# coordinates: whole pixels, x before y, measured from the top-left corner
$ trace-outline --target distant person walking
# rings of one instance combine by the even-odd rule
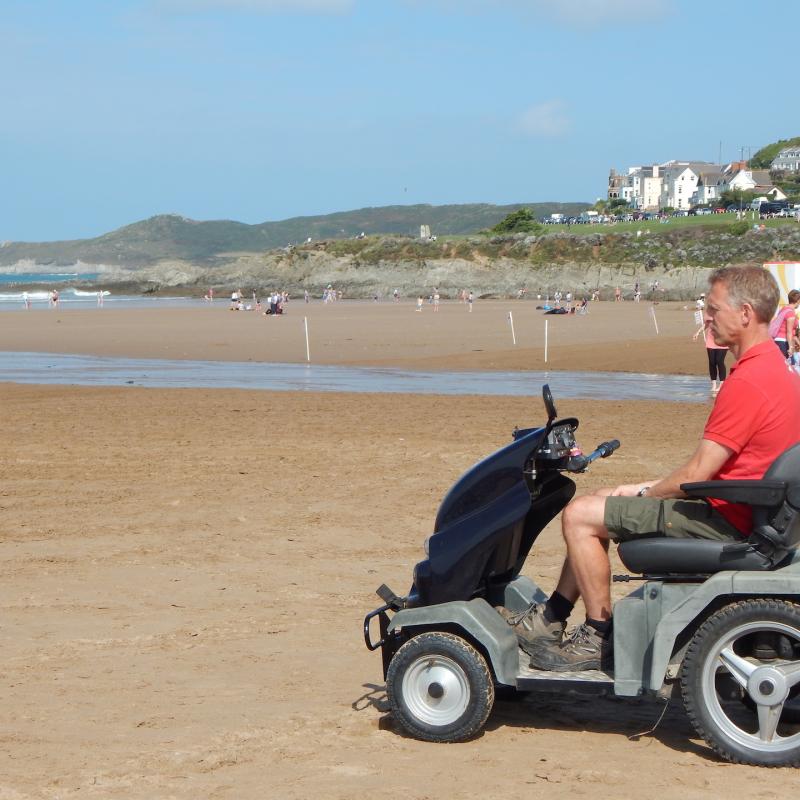
[[[793,343],[795,330],[798,324],[797,309],[800,304],[800,291],[794,289],[788,293],[788,304],[779,310],[777,314],[770,324],[769,332],[776,344],[783,354],[785,358],[790,359],[794,348]]]
[[[467,300],[468,306],[468,312],[471,313],[473,309],[474,295],[472,291],[469,291]]]
[[[656,303],[659,290],[659,280],[654,280],[651,286],[651,300]]]
[[[423,304],[423,298],[422,296],[418,296],[416,306],[416,312],[422,312]]]
[[[709,374],[711,385],[710,389],[712,396],[716,396],[721,389],[727,375],[725,360],[728,351],[727,347],[716,344],[711,331],[711,317],[704,313],[703,323],[693,336],[693,340],[697,341],[700,334],[704,334],[704,341],[707,353]]]
[[[621,302],[622,298],[622,294],[621,289],[619,286],[615,288],[615,302]]]
[[[433,309],[434,313],[438,312],[439,310],[440,296],[437,288],[433,295]]]

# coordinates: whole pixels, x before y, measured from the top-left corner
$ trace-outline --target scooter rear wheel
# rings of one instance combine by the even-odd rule
[[[792,602],[764,598],[739,601],[724,607],[712,615],[702,624],[689,644],[683,664],[681,686],[686,710],[695,729],[718,754],[729,761],[764,766],[800,766],[800,732],[794,716],[794,696],[800,683],[800,606]],[[783,651],[777,656],[763,657],[757,643],[765,636],[780,638]]]
[[[387,673],[387,695],[394,716],[406,731],[415,738],[435,742],[460,742],[475,736],[487,720],[494,701],[494,686],[491,673],[482,655],[463,638],[445,632],[426,632],[414,637],[400,648],[391,661]]]

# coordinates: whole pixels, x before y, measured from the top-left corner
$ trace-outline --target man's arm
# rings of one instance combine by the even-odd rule
[[[793,341],[794,331],[797,321],[797,317],[794,313],[786,315],[785,324],[785,337],[790,355],[793,351]]]
[[[711,480],[734,453],[732,449],[708,439],[702,439],[697,449],[688,462],[664,478],[656,481],[637,484],[618,486],[610,493],[614,496],[635,496],[646,487],[646,496],[664,499],[686,497],[680,489],[681,484]]]

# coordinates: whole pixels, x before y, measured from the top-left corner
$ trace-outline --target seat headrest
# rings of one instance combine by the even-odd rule
[[[765,474],[764,478],[786,481],[785,482],[790,486],[789,493],[796,494],[795,486],[800,486],[800,444],[796,444],[784,452],[774,461]],[[797,504],[790,499],[793,505]]]

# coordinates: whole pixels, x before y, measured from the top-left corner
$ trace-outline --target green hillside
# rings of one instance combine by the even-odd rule
[[[794,137],[794,138],[783,140],[767,145],[756,152],[750,160],[750,167],[754,169],[769,169],[773,160],[777,156],[778,152],[784,148],[800,145],[800,137]]]
[[[588,207],[587,203],[532,203],[511,205],[471,204],[435,206],[425,205],[377,207],[319,216],[298,217],[281,221],[250,225],[234,221],[195,221],[176,215],[161,215],[128,225],[93,239],[40,243],[6,242],[0,248],[0,266],[14,264],[26,258],[42,265],[70,265],[79,261],[89,264],[105,264],[132,267],[149,265],[166,260],[179,260],[210,266],[227,254],[260,252],[312,239],[349,239],[363,232],[369,235],[389,234],[418,235],[421,223],[429,225],[432,233],[439,235],[469,234],[491,227],[514,211],[527,206],[537,217],[557,213],[576,214]]]

